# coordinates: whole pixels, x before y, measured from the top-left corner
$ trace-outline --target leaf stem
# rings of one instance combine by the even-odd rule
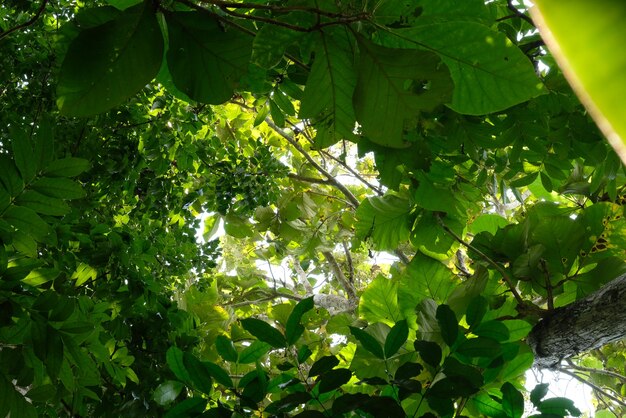
[[[1,40],[8,36],[12,33],[25,28],[35,23],[43,13],[48,2],[48,0],[43,0],[40,5],[36,13],[32,18],[25,22],[17,25],[1,33],[0,34],[0,40]]]

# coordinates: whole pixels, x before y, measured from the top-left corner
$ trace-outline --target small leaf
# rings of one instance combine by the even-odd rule
[[[54,160],[45,168],[44,173],[45,175],[53,177],[73,177],[78,175],[85,171],[89,168],[89,161],[85,159],[72,157]]]
[[[247,364],[254,363],[267,353],[271,347],[270,345],[264,342],[260,341],[253,341],[251,345],[247,347],[241,352],[239,356],[238,363],[243,364]]]
[[[509,418],[519,418],[523,415],[524,409],[524,399],[522,395],[511,383],[507,382],[502,385],[501,390],[503,395],[502,400],[502,406],[504,411]]]
[[[227,361],[234,362],[238,362],[238,354],[232,341],[227,337],[223,335],[219,335],[216,339],[215,343],[217,351],[222,358]]]
[[[439,366],[442,358],[442,351],[439,345],[433,342],[420,340],[415,340],[414,343],[415,350],[419,353],[422,359],[428,364],[434,367]]]
[[[351,371],[347,369],[333,369],[323,374],[318,380],[318,388],[320,393],[325,393],[331,391],[340,387],[351,379],[352,375]]]
[[[191,378],[184,364],[184,352],[177,347],[173,346],[167,350],[166,354],[166,358],[167,364],[177,378],[186,383],[191,382]]]
[[[63,200],[47,196],[33,190],[27,190],[15,200],[16,205],[24,206],[29,208],[40,214],[55,216],[63,216],[70,212],[70,207]]]
[[[265,412],[272,414],[277,414],[289,412],[301,405],[307,403],[311,399],[311,395],[307,392],[298,392],[289,394],[282,398],[272,403],[265,408]]]
[[[489,338],[480,337],[476,338],[471,338],[464,341],[459,345],[456,351],[460,354],[470,357],[495,358],[501,353],[501,345],[496,341]]]
[[[162,405],[166,405],[174,401],[178,396],[182,390],[184,386],[181,382],[177,381],[173,381],[169,380],[161,384],[156,388],[154,393],[153,398],[157,404]]]
[[[212,362],[204,361],[200,364],[202,364],[213,378],[219,383],[223,385],[228,388],[233,388],[234,386],[233,382],[229,375],[223,368],[216,364]]]
[[[405,343],[408,337],[408,330],[409,332],[407,321],[403,319],[403,320],[397,322],[392,328],[386,338],[384,348],[385,357],[389,358],[395,354]]]
[[[286,342],[285,338],[280,331],[279,331],[266,322],[255,318],[247,318],[241,320],[241,324],[245,330],[246,330],[261,341],[263,341],[271,345],[276,348],[281,348],[286,346]]]
[[[375,356],[381,359],[385,358],[382,346],[375,338],[365,331],[359,328],[354,327],[350,326],[349,328],[353,336],[356,337],[363,347],[364,348]]]
[[[530,399],[532,403],[536,406],[540,404],[542,399],[547,395],[549,388],[549,384],[545,383],[540,383],[542,384],[537,384],[530,394]]]
[[[30,139],[26,134],[26,133],[20,130],[16,130],[12,132],[12,138],[11,142],[15,164],[20,172],[21,176],[25,183],[30,182],[35,176],[37,168],[37,163],[33,158],[33,148]]]
[[[339,364],[339,360],[334,356],[326,356],[322,357],[315,362],[310,368],[308,376],[312,377],[320,375],[332,369]]]
[[[510,337],[509,330],[503,322],[495,320],[487,321],[480,324],[473,330],[473,333],[481,337],[485,337],[490,338],[499,342],[504,342],[508,341]]]
[[[441,332],[442,337],[445,343],[449,346],[451,346],[455,343],[458,336],[458,322],[454,313],[449,306],[445,305],[440,305],[437,309],[436,316]]]
[[[197,389],[208,395],[212,392],[213,386],[212,375],[210,370],[192,354],[184,351],[183,360],[184,366],[190,378],[190,380]]]
[[[286,339],[288,344],[295,344],[304,331],[304,329],[300,323],[303,315],[314,307],[313,297],[309,297],[298,302],[291,313],[287,321],[285,332]]]
[[[172,408],[164,415],[164,418],[182,418],[193,417],[197,416],[202,413],[205,409],[208,402],[207,400],[200,397],[194,397],[192,398],[186,399]]]
[[[397,369],[393,379],[400,381],[403,380],[407,380],[417,376],[422,372],[423,368],[421,364],[417,363],[407,362],[402,365]]]
[[[488,302],[484,297],[479,295],[471,300],[468,306],[466,314],[466,321],[470,328],[471,329],[477,326],[480,322],[484,316],[487,311],[488,306]]]
[[[47,196],[64,199],[75,199],[84,197],[86,194],[81,185],[74,181],[66,178],[58,178],[42,177],[34,182],[31,187],[35,190]]]

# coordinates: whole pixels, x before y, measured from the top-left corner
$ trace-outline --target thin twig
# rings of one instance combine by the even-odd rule
[[[503,267],[481,251],[470,244],[466,242],[446,225],[438,214],[435,214],[436,218],[441,227],[453,238],[462,245],[475,252],[498,271],[509,288],[514,297],[519,304],[525,306],[527,303],[523,299],[513,284],[511,279],[506,271]]]
[[[304,6],[281,6],[270,4],[246,3],[241,3],[228,1],[214,0],[200,0],[201,2],[211,4],[219,7],[223,7],[239,9],[246,9],[267,10],[282,13],[286,13],[294,11],[301,11],[334,18],[349,17],[341,13],[331,12],[316,8]]]
[[[274,123],[271,119],[267,118],[264,120],[272,129],[285,139],[304,156],[311,165],[321,174],[329,180],[329,183],[341,191],[355,209],[359,206],[360,202],[345,186],[335,179],[335,177],[318,164],[297,141]]]
[[[626,403],[607,391],[593,383],[579,376],[575,373],[563,368],[559,368],[559,371],[572,377],[584,384],[588,385],[594,390],[609,398],[623,407],[626,407]]]
[[[343,241],[342,244],[346,256],[346,260],[348,268],[348,279],[351,284],[354,284],[354,268],[352,259],[351,254],[346,241]]]
[[[620,374],[609,370],[597,369],[580,366],[575,364],[568,358],[567,362],[570,368],[578,371],[585,372],[602,374],[604,375],[613,377],[626,382],[626,376]]]
[[[512,11],[516,16],[524,20],[532,26],[535,27],[534,23],[531,18],[519,10],[513,5],[513,1],[511,0],[507,0],[507,5],[508,9]]]
[[[374,185],[370,183],[352,168],[348,166],[345,162],[329,153],[323,150],[319,151],[325,155],[332,159],[339,164],[346,170],[361,182],[380,196],[384,195],[384,193],[381,189]]]
[[[29,26],[35,23],[43,13],[48,2],[48,0],[43,0],[39,7],[36,13],[32,18],[25,22],[17,25],[11,28],[4,32],[0,33],[0,40],[1,40],[9,35],[14,32],[20,30]]]

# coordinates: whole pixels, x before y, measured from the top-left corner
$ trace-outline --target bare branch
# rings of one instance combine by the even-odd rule
[[[587,380],[580,376],[575,373],[563,368],[559,368],[559,371],[572,377],[584,384],[588,385],[590,387],[595,391],[610,399],[623,407],[626,407],[626,403],[622,400],[593,383]]]
[[[1,40],[8,36],[12,33],[25,28],[35,23],[43,13],[48,2],[48,0],[43,0],[40,5],[36,13],[32,18],[25,22],[17,25],[1,33],[0,34],[0,40]]]

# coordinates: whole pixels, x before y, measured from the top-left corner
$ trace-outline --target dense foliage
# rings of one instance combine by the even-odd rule
[[[540,318],[587,295],[626,271],[625,173],[621,163],[567,83],[521,4],[501,0],[337,1],[108,0],[91,2],[6,0],[0,8],[0,397],[0,417],[81,416],[470,417],[559,417],[580,414],[571,399],[549,397],[547,384],[526,391],[523,373],[533,365],[533,353],[523,340]],[[599,417],[624,416],[625,349],[620,342],[554,366],[593,385]]]

